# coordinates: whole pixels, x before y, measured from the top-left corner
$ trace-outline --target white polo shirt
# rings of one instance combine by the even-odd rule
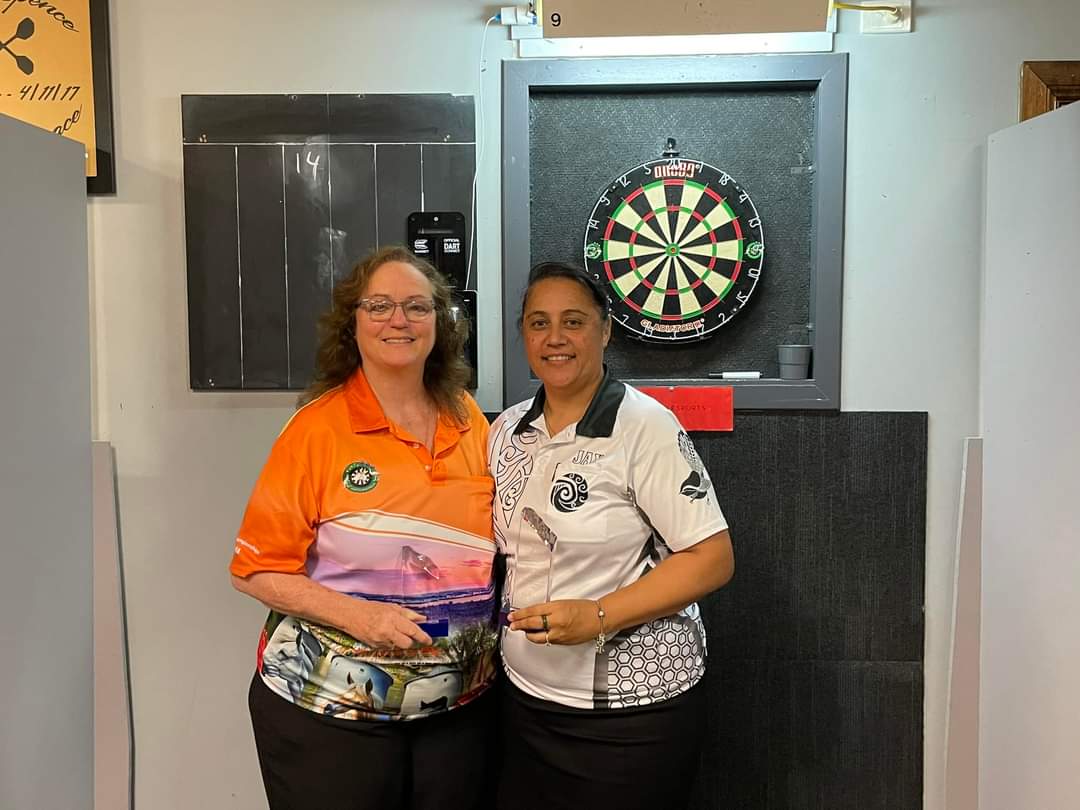
[[[494,527],[496,541],[507,558],[507,574],[502,596],[503,612],[557,599],[598,599],[639,579],[665,558],[728,528],[703,463],[673,414],[654,399],[606,375],[582,419],[551,437],[543,415],[544,391],[506,410],[494,423],[489,438],[489,464],[495,480]],[[706,651],[704,630],[696,603],[676,614],[626,629],[610,639],[599,656],[592,641],[577,645],[536,645],[523,634],[502,629],[502,656],[507,675],[518,688],[538,698],[585,710],[646,705],[674,697],[696,684],[703,674]]]

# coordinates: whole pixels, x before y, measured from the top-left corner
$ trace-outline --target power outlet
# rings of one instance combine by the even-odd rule
[[[894,6],[899,10],[899,16],[895,17],[887,11],[859,11],[860,23],[860,33],[867,34],[884,34],[907,33],[911,31],[912,19],[912,0],[881,0],[880,4]]]
[[[519,4],[521,5],[500,7],[499,22],[503,25],[517,26],[522,25],[535,25],[537,22],[537,16],[532,9],[531,4]]]

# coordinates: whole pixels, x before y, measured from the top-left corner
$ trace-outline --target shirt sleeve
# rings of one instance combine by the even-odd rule
[[[637,439],[628,459],[630,470],[628,477],[635,502],[666,547],[672,551],[684,550],[727,528],[728,524],[719,506],[707,471],[691,440],[672,413],[663,407],[650,411],[636,428]]]
[[[242,577],[265,571],[295,574],[305,573],[308,549],[314,540],[318,520],[317,505],[307,465],[300,463],[282,435],[275,443],[251,494],[236,540],[230,570],[232,574]]]

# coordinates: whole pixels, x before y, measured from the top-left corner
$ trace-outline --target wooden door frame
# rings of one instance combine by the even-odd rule
[[[1019,120],[1024,121],[1072,102],[1080,100],[1080,60],[1068,61],[1026,61],[1022,64],[1020,88]]]

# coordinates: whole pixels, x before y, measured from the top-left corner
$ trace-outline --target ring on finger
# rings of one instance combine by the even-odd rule
[[[542,628],[545,632],[549,632],[549,622],[547,614],[542,614],[541,617],[542,624]]]

